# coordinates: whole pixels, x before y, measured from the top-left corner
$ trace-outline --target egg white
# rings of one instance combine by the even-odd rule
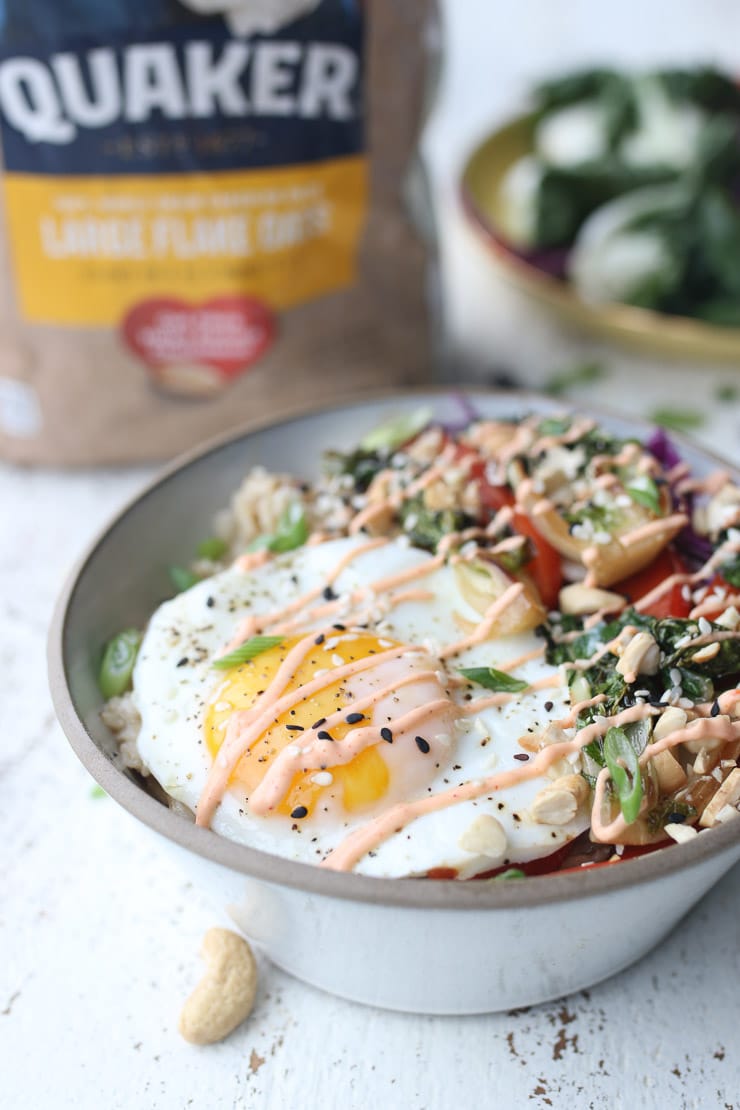
[[[204,740],[204,714],[207,703],[225,674],[211,667],[245,616],[275,611],[323,582],[345,553],[367,542],[365,537],[349,537],[299,549],[248,572],[233,567],[202,582],[160,606],[150,620],[135,667],[132,696],[143,722],[137,744],[143,761],[169,795],[195,811],[213,761]],[[540,777],[474,800],[456,804],[417,818],[357,862],[355,872],[388,877],[424,874],[435,867],[455,868],[462,878],[510,862],[522,862],[548,854],[589,826],[587,816],[563,826],[536,825],[527,815],[533,798],[550,779]],[[430,770],[426,792],[435,793],[521,765],[513,756],[523,754],[518,738],[568,714],[567,687],[556,686],[519,695],[504,707],[491,707],[457,721],[448,763]],[[260,850],[304,862],[320,863],[353,829],[363,825],[385,807],[382,799],[373,813],[316,812],[300,823],[276,813],[262,818],[250,812],[246,796],[234,786],[227,791],[210,824],[217,833]],[[452,568],[443,565],[412,584],[435,594],[433,599],[403,602],[388,611],[368,590],[364,604],[379,636],[425,647],[432,655],[463,636],[453,613],[475,623],[480,618],[460,594]],[[431,560],[431,556],[400,539],[357,556],[339,576],[333,586],[342,604],[330,621],[340,622],[351,606],[345,595],[376,580]],[[452,675],[459,667],[498,666],[538,647],[542,642],[530,633],[479,644],[465,650],[447,664]],[[491,859],[462,849],[457,842],[472,822],[485,813],[494,815],[506,831],[508,846],[504,858]],[[537,658],[517,668],[517,676],[533,682],[554,671]],[[463,706],[466,688],[450,689],[451,696]],[[477,687],[473,696],[484,698],[488,692]],[[326,626],[326,618],[302,628]]]

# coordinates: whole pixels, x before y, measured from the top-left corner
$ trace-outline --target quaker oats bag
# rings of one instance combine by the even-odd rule
[[[403,183],[418,136],[423,79],[423,40],[429,0],[5,0],[0,5],[0,137],[3,160],[0,223],[0,456],[20,462],[68,464],[111,463],[164,457],[247,419],[377,386],[419,381],[428,363],[424,308],[424,252],[402,202]]]

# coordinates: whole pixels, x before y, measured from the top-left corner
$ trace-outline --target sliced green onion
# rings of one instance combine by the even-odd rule
[[[607,372],[603,364],[595,361],[587,361],[568,368],[551,376],[549,380],[545,385],[545,391],[551,395],[559,396],[574,387],[591,383],[605,377]],[[543,432],[540,426],[540,434],[544,435],[549,433]]]
[[[431,408],[426,407],[394,417],[372,430],[361,440],[359,445],[362,450],[369,451],[381,451],[390,453],[397,449],[420,433],[430,422],[433,414]]]
[[[229,653],[214,660],[212,666],[219,669],[225,669],[240,665],[249,661],[269,650],[282,644],[284,637],[276,636],[254,636]]]
[[[275,553],[281,553],[293,550],[303,545],[309,537],[308,523],[303,508],[299,502],[294,502],[288,506],[280,520],[277,531],[273,534],[266,534],[258,536],[249,543],[246,548],[247,553],[265,550]]]
[[[228,545],[225,540],[217,536],[212,536],[205,539],[199,543],[196,549],[197,557],[216,561],[222,558],[226,553],[228,549]]]
[[[293,550],[303,545],[308,537],[308,525],[304,511],[299,502],[293,502],[285,511],[279,523],[277,532],[269,541],[269,550],[275,553],[286,552]]]
[[[496,882],[503,881],[524,879],[526,876],[522,870],[517,868],[509,868],[498,875],[493,877],[492,881]]]
[[[462,668],[458,671],[467,679],[491,691],[498,692],[516,693],[525,690],[529,684],[525,681],[491,667],[487,668]]]
[[[638,816],[643,795],[641,772],[636,752],[626,733],[621,728],[611,727],[606,734],[603,745],[604,757],[618,796],[623,817],[628,824],[634,822]]]
[[[199,577],[187,568],[177,565],[173,565],[168,568],[168,572],[172,585],[177,593],[181,593],[189,589],[200,581]]]
[[[136,659],[142,638],[142,633],[135,629],[128,629],[121,632],[110,640],[105,647],[98,678],[99,687],[105,699],[121,695],[129,688]]]
[[[260,535],[248,543],[245,549],[246,552],[250,553],[263,550],[269,550],[274,537],[267,535]]]
[[[647,475],[639,475],[625,484],[625,491],[634,502],[647,508],[656,515],[661,515],[661,503],[659,487],[654,480]]]
[[[571,418],[566,416],[561,418],[554,417],[543,419],[537,427],[537,431],[540,436],[557,436],[565,434],[569,429],[572,422]]]
[[[577,704],[591,699],[591,686],[583,673],[577,673],[574,678],[570,681],[569,685],[571,704]]]
[[[693,409],[659,408],[652,411],[648,417],[651,422],[659,426],[680,432],[687,431],[700,427],[704,424],[706,419],[704,414]]]

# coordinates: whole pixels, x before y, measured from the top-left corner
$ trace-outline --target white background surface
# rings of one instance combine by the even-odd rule
[[[257,1007],[249,1022],[223,1045],[200,1050],[185,1044],[175,1032],[179,1007],[201,974],[197,951],[205,928],[224,922],[182,875],[173,871],[155,839],[109,800],[91,796],[91,784],[56,726],[46,688],[44,642],[51,607],[65,572],[89,536],[146,477],[143,471],[68,475],[21,472],[0,467],[0,1105],[15,1110],[138,1108],[363,1108],[379,1106],[417,1110],[457,1107],[656,1108],[713,1107],[729,1110],[740,1108],[740,1063],[736,1048],[740,970],[740,870],[736,868],[656,953],[616,979],[567,1000],[516,1013],[461,1019],[389,1014],[332,999],[265,967]],[[740,8],[730,3],[624,2],[619,5],[531,0],[503,7],[490,0],[457,0],[450,26],[452,58],[441,116],[429,138],[436,167],[443,151],[449,167],[439,173],[448,282],[454,284],[453,320],[487,352],[498,335],[491,364],[525,358],[531,368],[566,362],[576,341],[532,325],[523,305],[488,287],[470,245],[455,229],[449,170],[493,117],[507,110],[530,76],[591,53],[596,8],[603,43],[638,57],[648,34],[668,58],[714,52],[732,64],[740,53]],[[594,396],[635,412],[645,408],[645,397],[700,406],[708,415],[700,439],[740,461],[739,407],[714,400],[715,384],[740,380],[737,371],[641,375],[617,360],[617,370],[594,389]],[[527,959],[527,936],[511,959]]]

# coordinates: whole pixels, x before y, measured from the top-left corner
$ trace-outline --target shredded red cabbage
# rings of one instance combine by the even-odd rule
[[[570,247],[518,249],[507,244],[507,248],[511,253],[530,265],[554,278],[561,280],[566,280],[568,259],[571,251]]]
[[[456,420],[452,420],[441,422],[441,426],[447,434],[452,435],[458,434],[465,430],[471,423],[480,419],[481,415],[464,392],[455,391],[450,394],[451,400],[458,406],[461,411],[461,417]]]
[[[646,443],[647,448],[661,464],[667,470],[682,462],[682,458],[676,447],[668,435],[664,428],[656,428]]]
[[[674,542],[675,548],[691,563],[702,566],[711,556],[714,548],[708,538],[697,533],[690,523],[678,534]],[[681,462],[682,458],[674,443],[663,428],[657,428],[646,442],[646,446],[663,467],[670,469]],[[693,509],[693,498],[691,494],[679,494],[673,486],[671,490],[675,510],[686,513],[691,521]]]

